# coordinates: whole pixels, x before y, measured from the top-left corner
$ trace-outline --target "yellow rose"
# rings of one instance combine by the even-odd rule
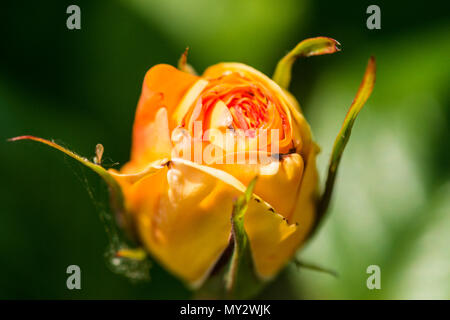
[[[233,243],[231,217],[234,203],[245,191],[248,184],[257,176],[257,180],[244,217],[244,227],[249,243],[254,269],[260,279],[270,279],[291,259],[298,248],[304,243],[328,204],[330,194],[320,203],[316,157],[319,149],[312,139],[310,128],[295,98],[287,91],[292,64],[297,57],[338,52],[338,42],[329,38],[319,37],[303,41],[279,62],[273,80],[251,67],[240,63],[220,63],[210,67],[200,76],[195,75],[183,56],[179,69],[163,64],[152,67],[145,77],[133,128],[131,159],[119,170],[104,170],[99,164],[87,163],[87,159],[78,158],[106,179],[112,193],[116,194],[115,207],[149,253],[174,274],[193,287],[198,287],[209,275],[226,250]],[[374,67],[373,60],[350,112],[346,127],[335,147],[340,150],[333,155],[329,173],[331,188],[339,159],[354,119],[372,91]],[[74,157],[70,152],[46,140],[28,137],[52,145]],[[324,193],[332,192],[327,188]]]

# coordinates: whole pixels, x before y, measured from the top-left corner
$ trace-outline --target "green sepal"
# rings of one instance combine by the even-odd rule
[[[71,151],[52,141],[45,139],[29,135],[12,138],[8,141],[31,140],[36,141],[47,145],[62,152],[97,173],[105,182],[108,188],[110,200],[110,205],[119,220],[122,227],[128,228],[130,227],[129,222],[123,217],[127,217],[124,204],[124,198],[121,187],[109,172],[99,164],[90,161],[86,158],[82,157]],[[97,155],[94,160],[100,163],[101,155],[103,152],[103,148],[98,145],[96,147]],[[101,154],[98,152],[101,148]]]
[[[303,40],[293,49],[280,60],[277,65],[272,79],[284,89],[288,89],[290,82],[293,63],[300,57],[307,57],[326,54],[331,54],[340,50],[340,43],[333,39],[326,37],[316,37]]]
[[[267,282],[260,279],[256,274],[252,255],[248,237],[244,227],[245,214],[250,200],[254,197],[253,192],[257,180],[256,176],[249,184],[246,190],[234,203],[231,218],[231,223],[232,227],[230,245],[205,283],[195,293],[195,298],[200,299],[248,299],[254,297],[264,286]]]
[[[31,140],[45,144],[57,150],[62,152],[98,174],[107,185],[109,196],[109,202],[111,210],[115,213],[115,217],[118,224],[122,229],[126,231],[128,238],[127,240],[137,241],[133,225],[129,214],[127,214],[124,203],[124,198],[122,190],[120,186],[111,173],[101,166],[101,159],[103,152],[103,147],[99,143],[96,147],[96,155],[93,162],[84,157],[82,157],[71,151],[52,141],[45,139],[29,135],[11,138],[9,141]],[[118,233],[118,229],[114,228],[115,232]],[[115,250],[119,250],[119,248],[115,248]]]
[[[307,269],[318,272],[327,274],[332,276],[337,277],[339,276],[337,272],[334,270],[317,265],[316,264],[303,261],[296,259],[294,259],[293,262],[296,266],[298,268],[302,268]]]
[[[178,62],[177,68],[181,71],[183,71],[192,75],[198,76],[196,75],[198,75],[194,68],[187,62],[187,57],[189,49],[188,47],[187,47],[179,59]]]
[[[121,229],[118,229],[114,223],[108,223],[109,219],[102,219],[109,234],[109,247],[105,253],[105,256],[112,271],[126,276],[132,280],[149,280],[149,270],[151,266],[151,260],[143,248],[135,247],[138,241],[136,237],[134,228],[130,217],[125,208],[123,192],[120,186],[111,173],[101,166],[101,160],[104,149],[101,144],[97,144],[96,149],[96,155],[93,163],[86,158],[82,157],[54,142],[46,139],[27,135],[9,139],[9,141],[30,140],[42,143],[62,152],[98,174],[106,184],[108,189],[110,207],[115,214],[116,220]],[[121,232],[123,229],[128,237],[124,237]],[[131,246],[127,243],[131,240]]]
[[[256,176],[249,184],[244,194],[238,198],[234,205],[231,219],[232,229],[232,235],[234,243],[233,254],[231,258],[230,265],[225,280],[226,293],[227,298],[240,299],[247,299],[256,295],[262,289],[264,282],[258,278],[256,274],[252,255],[248,237],[244,227],[244,220],[248,205],[253,196],[253,191],[257,180]]]
[[[333,190],[338,168],[341,158],[351,134],[352,128],[357,116],[372,93],[375,82],[376,67],[375,58],[371,57],[369,60],[365,73],[357,93],[344,120],[343,124],[335,140],[330,158],[327,177],[324,190],[320,198],[318,203],[316,224],[313,230],[315,230],[325,214],[329,206]]]

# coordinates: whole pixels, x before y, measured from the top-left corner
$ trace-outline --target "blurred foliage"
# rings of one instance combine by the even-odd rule
[[[82,155],[93,156],[96,143],[101,142],[105,147],[104,158],[111,166],[128,161],[132,121],[144,74],[155,63],[175,63],[187,45],[191,47],[189,60],[200,72],[215,62],[235,60],[249,64],[271,75],[277,60],[303,38],[320,35],[333,37],[343,45],[343,51],[331,56],[315,57],[295,63],[291,89],[300,101],[322,150],[319,165],[323,178],[332,144],[360,82],[368,57],[373,54],[377,57],[377,81],[373,95],[360,114],[342,161],[331,211],[318,233],[297,256],[303,260],[337,270],[339,278],[291,266],[262,294],[267,298],[450,298],[450,254],[448,249],[450,220],[449,122],[450,116],[448,85],[450,79],[449,48],[450,25],[446,12],[429,0],[425,3],[381,2],[382,30],[368,30],[365,26],[367,1],[330,2],[326,1],[249,1],[227,0],[163,1],[59,1],[2,3],[0,23],[2,49],[0,53],[0,171],[3,182],[0,186],[2,209],[0,228],[0,298],[188,298],[191,294],[180,282],[154,264],[150,282],[134,283],[111,272],[103,256],[108,242],[100,217],[87,192],[86,181],[97,197],[104,196],[105,191],[99,178],[42,146],[29,143],[6,143],[8,137],[26,134],[58,139]],[[82,30],[69,32],[65,25],[67,7],[78,3],[82,13]],[[66,266],[78,264],[82,271],[82,291],[66,290]],[[372,264],[381,266],[381,290],[366,289],[366,267]]]

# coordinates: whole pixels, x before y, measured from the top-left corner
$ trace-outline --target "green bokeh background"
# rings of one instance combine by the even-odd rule
[[[121,1],[51,1],[3,3],[1,8],[0,93],[0,196],[2,208],[0,219],[0,299],[94,298],[157,299],[189,298],[191,294],[180,282],[158,266],[151,269],[152,282],[134,283],[110,271],[104,257],[107,239],[100,217],[87,192],[85,177],[94,191],[102,188],[99,179],[47,147],[27,142],[9,143],[6,138],[26,134],[56,139],[83,155],[92,156],[97,142],[103,143],[108,163],[125,163],[129,155],[133,117],[145,72],[153,65],[160,63],[174,64],[187,45],[191,47],[189,61],[199,72],[219,61],[244,62],[270,75],[278,59],[302,39],[320,35],[333,37],[342,43],[343,49],[340,53],[298,61],[294,68],[291,90],[300,101],[322,150],[319,160],[319,169],[323,179],[332,144],[359,84],[369,55],[376,55],[378,68],[374,93],[360,115],[342,162],[331,212],[319,232],[297,256],[303,260],[337,270],[339,277],[290,266],[261,294],[263,298],[382,299],[450,298],[450,155],[449,138],[450,22],[442,4],[432,2],[315,1],[169,0],[160,1],[125,0]],[[82,290],[66,290],[66,266],[78,264],[82,271]],[[66,7],[74,3],[81,7],[82,30],[71,31],[66,28]],[[366,9],[371,3],[381,6],[382,30],[366,29]],[[373,264],[381,266],[381,290],[368,290],[366,268]]]

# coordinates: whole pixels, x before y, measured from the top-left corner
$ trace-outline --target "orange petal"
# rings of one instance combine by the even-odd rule
[[[186,93],[190,88],[199,78],[190,74],[180,71],[173,67],[165,64],[161,64],[153,67],[148,71],[145,77],[140,98],[137,109],[133,129],[133,140],[131,161],[150,162],[157,159],[153,158],[160,153],[166,154],[166,150],[159,150],[162,144],[154,137],[159,137],[166,138],[177,124],[173,120],[173,115],[180,102]],[[165,115],[159,113],[159,118],[155,119],[162,108],[165,108]],[[162,118],[168,118],[164,121]],[[162,125],[158,122],[164,122]]]
[[[280,100],[283,108],[288,117],[291,129],[291,136],[297,144],[297,151],[302,153],[302,155],[308,151],[301,149],[308,149],[311,142],[310,128],[303,115],[300,111],[299,106],[294,97],[281,88],[278,84],[261,72],[251,67],[241,63],[220,63],[207,68],[202,76],[208,79],[218,78],[231,72],[235,72],[243,74],[258,82],[262,83],[265,87],[272,91]]]
[[[133,140],[131,160],[122,167],[121,172],[126,174],[140,172],[150,163],[157,160],[165,158],[170,158],[172,144],[171,143],[167,110],[164,106],[157,110],[153,120],[146,122],[144,117],[136,119]]]

